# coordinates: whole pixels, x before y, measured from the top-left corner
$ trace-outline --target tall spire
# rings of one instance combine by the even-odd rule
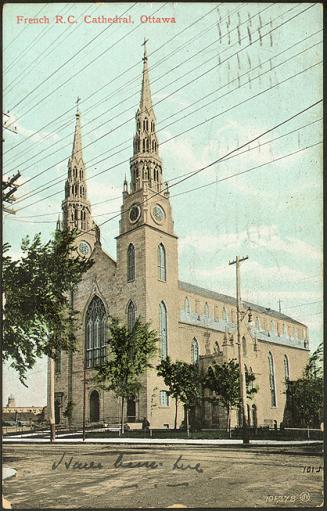
[[[141,93],[140,104],[140,110],[148,113],[152,112],[152,106],[151,93],[149,77],[148,62],[146,43],[149,41],[144,38],[144,42],[143,44],[144,48],[143,65],[143,73]]]
[[[149,187],[157,191],[161,191],[163,186],[162,181],[162,163],[159,154],[159,147],[156,132],[156,120],[152,105],[149,74],[147,50],[146,44],[147,40],[145,39],[143,44],[144,48],[143,65],[143,74],[140,101],[140,105],[136,113],[136,133],[133,140],[133,156],[130,161],[131,181],[130,189],[132,193],[140,189],[144,189]]]

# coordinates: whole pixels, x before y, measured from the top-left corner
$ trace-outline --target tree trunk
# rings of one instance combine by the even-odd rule
[[[185,410],[186,414],[185,412],[186,420],[186,424],[187,436],[188,438],[190,434],[189,419],[189,410],[187,407]]]
[[[121,433],[123,436],[124,432],[124,396],[122,396],[121,407]]]
[[[178,398],[175,398],[175,415],[174,430],[177,430],[177,421],[178,405]]]
[[[230,439],[231,437],[231,423],[230,414],[230,410],[231,409],[227,408],[227,425],[228,435]]]

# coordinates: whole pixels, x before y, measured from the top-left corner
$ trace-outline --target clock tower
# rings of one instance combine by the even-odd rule
[[[168,186],[163,179],[163,167],[159,152],[159,146],[156,131],[156,119],[152,104],[149,76],[148,61],[145,39],[144,43],[143,74],[140,103],[136,115],[136,131],[133,141],[133,155],[130,159],[130,183],[129,188],[125,177],[120,226],[120,235],[135,229],[144,224],[158,230],[173,234],[174,229],[170,204]]]
[[[63,221],[62,223],[63,227],[70,230],[74,228],[78,230],[79,234],[76,240],[77,249],[81,256],[89,257],[97,240],[99,241],[99,230],[93,220],[91,213],[91,205],[87,198],[87,188],[85,172],[85,166],[82,153],[81,124],[81,115],[77,108],[76,117],[76,121],[73,145],[72,154],[68,161],[68,174],[65,186],[65,198],[62,203]]]
[[[145,40],[144,45],[143,74],[139,107],[136,113],[136,129],[133,141],[133,154],[130,160],[130,182],[124,181],[119,235],[117,239],[117,277],[119,306],[127,321],[132,317],[140,316],[142,320],[151,323],[152,328],[156,330],[160,338],[158,356],[154,364],[169,355],[173,360],[179,357],[179,347],[176,335],[179,320],[178,257],[177,237],[174,232],[174,225],[168,187],[163,177],[163,166],[159,151],[159,144],[156,132],[156,119],[152,103],[149,76],[148,59]],[[150,370],[145,377],[141,393],[137,399],[139,416],[151,417],[151,402],[163,381]],[[167,412],[167,421],[170,410],[164,410],[164,416]]]

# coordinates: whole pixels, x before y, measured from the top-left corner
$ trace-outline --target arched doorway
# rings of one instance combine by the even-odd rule
[[[100,404],[99,393],[95,390],[93,390],[90,395],[90,422],[99,422],[100,416]]]
[[[135,422],[136,420],[136,401],[134,397],[129,397],[127,400],[127,421],[130,422]]]

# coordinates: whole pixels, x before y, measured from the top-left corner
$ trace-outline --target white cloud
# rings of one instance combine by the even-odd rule
[[[60,139],[59,135],[55,132],[49,132],[36,130],[25,128],[17,118],[14,114],[10,113],[10,119],[5,117],[4,120],[7,120],[7,124],[11,124],[17,128],[17,133],[21,135],[25,138],[29,138],[33,143],[45,142],[56,142]]]
[[[210,252],[225,249],[234,249],[244,247],[244,245],[253,246],[273,252],[279,252],[291,255],[298,258],[299,254],[303,257],[322,261],[322,252],[319,248],[304,241],[293,237],[289,237],[281,238],[276,225],[263,225],[261,226],[251,226],[246,230],[238,233],[216,234],[193,233],[180,240],[180,249],[183,250],[192,247],[201,252]]]

